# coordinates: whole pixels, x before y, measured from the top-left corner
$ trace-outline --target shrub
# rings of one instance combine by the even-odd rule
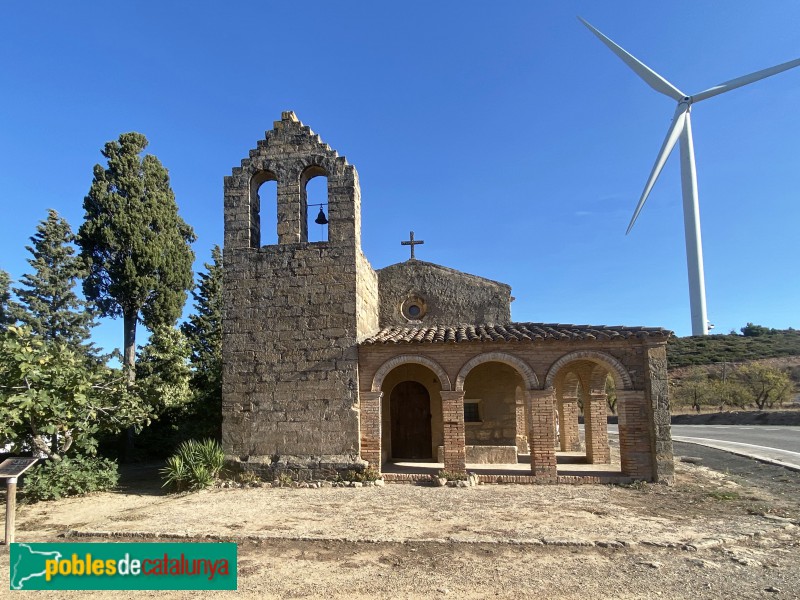
[[[202,441],[188,440],[179,446],[177,453],[167,459],[167,465],[160,470],[164,481],[164,487],[171,486],[175,491],[194,490],[192,491],[203,489],[211,485],[219,474],[224,464],[224,453],[219,443],[211,438]]]
[[[236,474],[235,481],[243,485],[248,486],[255,486],[262,482],[262,480],[257,473],[247,470],[246,471],[242,471]]]
[[[449,481],[466,481],[468,478],[468,474],[466,473],[448,471],[444,470],[440,470],[438,473],[438,477],[442,479],[446,479]]]
[[[276,479],[280,487],[289,487],[293,486],[295,482],[293,478],[291,472],[283,471],[278,474]]]
[[[372,467],[368,467],[362,471],[354,470],[348,470],[337,475],[335,479],[336,481],[351,482],[371,482],[375,481],[381,477],[378,471]]]
[[[64,457],[60,460],[49,460],[43,464],[35,467],[25,475],[25,480],[21,490],[26,501],[32,502],[58,499],[62,497],[81,495],[92,492],[112,489],[117,485],[119,478],[118,470],[116,462],[104,458],[76,455],[71,457]]]

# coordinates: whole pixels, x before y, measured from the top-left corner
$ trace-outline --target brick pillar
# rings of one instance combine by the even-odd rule
[[[621,470],[624,475],[646,480],[653,480],[653,459],[650,420],[645,391],[617,390],[617,407],[619,422],[619,439],[621,459]]]
[[[557,476],[556,465],[554,422],[555,395],[553,389],[543,390],[530,390],[526,391],[531,425],[528,438],[530,449],[531,470],[533,476],[545,480],[555,481]]]
[[[576,396],[566,396],[561,399],[559,403],[560,448],[563,452],[572,452],[581,450],[578,422],[579,414],[579,410]]]
[[[607,401],[605,393],[593,393],[587,395],[584,403],[586,455],[588,463],[597,464],[608,464],[610,460],[610,453],[608,444],[607,421]]]
[[[382,422],[381,409],[383,392],[362,391],[359,393],[360,404],[361,458],[369,463],[370,467],[379,471],[382,463],[381,456]]]
[[[446,471],[462,473],[466,472],[465,431],[464,420],[464,391],[441,391],[443,418],[444,439],[443,441],[444,467]]]

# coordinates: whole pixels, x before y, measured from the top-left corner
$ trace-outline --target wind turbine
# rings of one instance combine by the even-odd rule
[[[677,105],[671,124],[626,232],[630,232],[675,144],[680,140],[680,162],[686,247],[693,335],[707,335],[708,331],[699,211],[697,182],[690,114],[693,104],[757,81],[800,65],[800,58],[722,83],[696,94],[688,96],[622,48],[582,18],[577,18],[653,89],[677,101]]]

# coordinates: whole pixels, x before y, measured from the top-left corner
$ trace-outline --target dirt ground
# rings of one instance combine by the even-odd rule
[[[396,485],[382,487],[303,489],[265,487],[211,490],[194,494],[165,495],[144,469],[120,491],[19,507],[17,541],[65,541],[64,534],[77,541],[205,539],[239,542],[239,591],[206,594],[258,598],[422,598],[448,596],[464,598],[639,598],[663,596],[673,598],[799,598],[800,589],[800,473],[694,446],[676,444],[676,452],[691,455],[690,462],[676,461],[676,484],[672,487],[648,484],[629,486],[564,486],[483,485],[467,489]],[[199,592],[60,592],[58,598],[198,597]],[[0,546],[0,590],[8,590],[8,549]],[[13,598],[27,592],[4,592]]]

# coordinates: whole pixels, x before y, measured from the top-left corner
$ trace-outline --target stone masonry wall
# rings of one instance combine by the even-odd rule
[[[656,480],[672,483],[674,479],[674,472],[673,449],[671,435],[671,422],[668,397],[669,391],[667,368],[666,345],[655,345],[647,348],[645,397],[649,400],[648,410],[650,418],[650,436],[652,441],[651,450],[653,458],[653,472]]]
[[[358,409],[358,342],[377,330],[377,278],[360,250],[360,193],[356,171],[291,114],[287,112],[230,177],[225,178],[225,252],[223,344],[223,446],[230,461],[261,472],[288,467],[315,472],[329,468],[348,468],[361,466]],[[323,174],[328,177],[328,242],[307,242],[304,183],[310,177]],[[278,209],[278,245],[259,247],[260,212]],[[278,183],[278,199],[262,198],[258,207],[257,185],[274,177]]]
[[[465,440],[467,445],[508,446],[516,446],[517,428],[517,389],[523,385],[522,379],[511,366],[500,363],[485,363],[474,368],[466,379],[464,389],[466,402],[472,400],[480,400],[479,409],[480,423],[465,423]]]
[[[419,296],[425,302],[426,314],[416,323],[449,325],[466,323],[471,324],[506,323],[510,321],[511,289],[508,285],[419,260],[409,260],[405,262],[388,266],[378,271],[380,300],[380,326],[408,325],[410,320],[403,316],[401,306],[406,299],[412,296]]]
[[[358,326],[359,342],[378,331],[379,301],[378,276],[364,255],[359,249],[356,255],[357,267],[357,289],[356,306]]]

